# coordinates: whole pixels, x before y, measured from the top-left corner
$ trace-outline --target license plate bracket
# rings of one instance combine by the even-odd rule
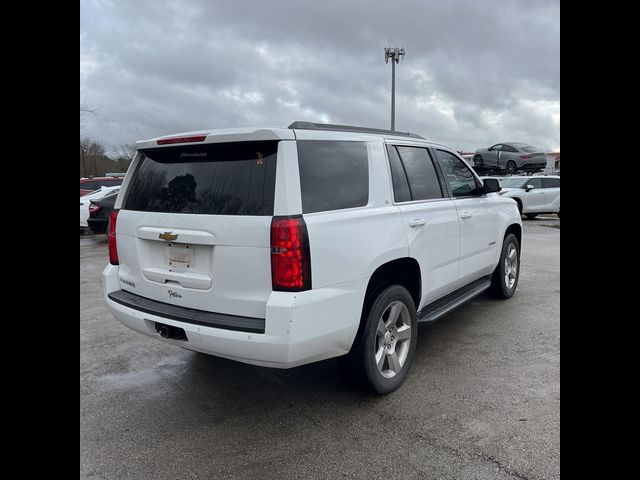
[[[170,243],[165,246],[165,257],[167,266],[172,271],[187,271],[193,269],[194,253],[194,249],[186,244],[180,244]]]

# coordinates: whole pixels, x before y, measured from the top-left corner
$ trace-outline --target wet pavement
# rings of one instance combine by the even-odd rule
[[[493,300],[483,295],[435,323],[420,327],[415,361],[406,383],[397,391],[385,397],[368,396],[353,388],[339,374],[334,359],[287,370],[265,369],[192,352],[132,332],[109,315],[101,297],[101,272],[108,260],[105,236],[80,237],[81,316],[80,321],[80,359],[81,479],[284,478],[413,478],[430,479],[559,478],[559,374],[560,228],[555,214],[522,221],[525,228],[521,275],[516,295],[508,301]]]

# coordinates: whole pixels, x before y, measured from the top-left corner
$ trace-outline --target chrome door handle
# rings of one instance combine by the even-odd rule
[[[423,219],[411,219],[413,220],[409,221],[409,226],[412,227],[416,227],[424,225],[427,222]]]
[[[472,217],[473,215],[473,213],[468,211],[463,211],[465,212],[461,212],[460,217],[462,219],[467,219]]]

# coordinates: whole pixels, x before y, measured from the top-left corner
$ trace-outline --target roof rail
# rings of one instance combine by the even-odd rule
[[[342,125],[332,124],[316,123],[304,121],[295,121],[288,126],[289,129],[316,130],[343,131],[350,132],[381,134],[401,136],[406,136],[414,138],[425,139],[423,137],[414,133],[365,127]]]

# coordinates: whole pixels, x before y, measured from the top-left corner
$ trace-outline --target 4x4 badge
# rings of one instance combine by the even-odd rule
[[[165,232],[159,234],[159,238],[166,241],[173,241],[177,239],[178,237],[178,235],[176,234],[172,234],[172,232]]]

